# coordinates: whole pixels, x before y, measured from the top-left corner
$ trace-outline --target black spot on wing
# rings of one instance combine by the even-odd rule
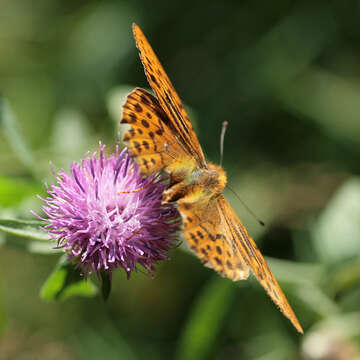
[[[141,102],[146,105],[150,105],[150,102],[148,98],[143,94],[141,94],[140,99],[141,97]]]
[[[137,102],[134,106],[135,111],[139,112],[139,113],[143,111],[143,110],[140,104],[138,103]]]
[[[146,128],[150,128],[148,127],[150,126],[147,120],[143,119],[141,121],[142,125]]]

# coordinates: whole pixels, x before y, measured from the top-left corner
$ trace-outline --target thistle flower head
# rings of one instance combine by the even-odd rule
[[[175,233],[179,230],[180,222],[176,208],[171,205],[162,205],[162,193],[166,186],[161,179],[157,180],[154,176],[143,178],[140,173],[138,166],[131,159],[126,149],[120,153],[117,147],[115,154],[107,157],[104,152],[104,146],[100,143],[99,155],[85,156],[80,164],[75,162],[70,165],[70,175],[62,169],[56,176],[56,183],[47,189],[48,193],[43,210],[47,218],[39,217],[48,224],[43,227],[49,235],[78,265],[85,276],[94,272],[106,271],[111,275],[112,271],[119,267],[123,268],[129,277],[131,272],[136,270],[137,263],[141,265],[152,275],[155,264],[159,261],[168,258],[167,252],[175,242]]]

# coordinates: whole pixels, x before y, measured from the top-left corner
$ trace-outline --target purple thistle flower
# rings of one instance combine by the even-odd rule
[[[52,240],[57,240],[59,248],[63,248],[69,258],[76,262],[85,276],[94,272],[107,271],[110,276],[115,268],[122,267],[129,277],[131,272],[136,270],[137,263],[141,265],[153,276],[154,266],[158,261],[168,258],[167,251],[171,249],[176,239],[176,233],[179,229],[181,222],[176,208],[171,205],[162,205],[162,193],[166,186],[162,180],[154,176],[143,178],[136,163],[131,160],[126,148],[120,154],[117,146],[116,153],[108,157],[104,153],[104,146],[100,143],[100,150],[98,158],[95,153],[89,157],[87,153],[80,164],[74,162],[70,166],[70,176],[63,169],[56,175],[57,184],[53,185],[47,189],[49,196],[44,200],[46,204],[42,208],[48,218],[43,218],[35,214],[39,218],[48,223],[43,229],[50,235]]]

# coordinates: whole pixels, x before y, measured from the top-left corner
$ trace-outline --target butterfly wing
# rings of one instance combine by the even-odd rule
[[[246,229],[232,208],[223,195],[222,195],[217,198],[217,207],[220,219],[218,226],[219,228],[219,232],[224,234],[226,238],[225,243],[232,248],[235,254],[235,258],[240,257],[251,269],[257,279],[264,288],[275,304],[279,307],[282,312],[292,323],[299,332],[304,333],[300,324],[275,278],[261,253],[253,239],[251,238]]]
[[[189,157],[182,143],[178,141],[174,133],[176,134],[171,122],[155,97],[146,91],[138,88],[128,95],[126,102],[123,107],[122,124],[128,124],[132,127],[124,134],[123,140],[132,155],[137,161],[143,174],[148,175],[165,168],[177,158],[183,159]]]
[[[188,155],[194,157],[199,167],[206,167],[206,162],[200,145],[192,125],[181,101],[170,80],[164,70],[161,64],[139,26],[133,23],[133,31],[136,42],[148,81],[156,95],[159,102],[164,112],[172,123],[172,127],[176,134],[178,140],[182,145]]]
[[[183,219],[185,238],[190,248],[202,261],[207,266],[212,268],[218,272],[223,276],[231,279],[234,281],[247,279],[250,268],[273,301],[280,309],[283,313],[292,323],[299,332],[304,333],[297,319],[280,287],[266,262],[254,241],[250,236],[240,220],[237,216],[232,208],[223,195],[221,195],[208,201],[198,202],[189,202],[187,197],[178,201],[178,207]]]
[[[202,260],[203,264],[219,272],[222,276],[230,278],[234,281],[247,279],[249,275],[249,267],[243,258],[239,257],[234,250],[231,243],[228,239],[231,239],[231,233],[225,228],[220,228],[221,218],[215,198],[209,202],[189,202],[187,197],[178,201],[178,207],[183,219],[185,238],[191,250]]]

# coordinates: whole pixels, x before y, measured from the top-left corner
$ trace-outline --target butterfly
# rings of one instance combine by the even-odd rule
[[[273,301],[299,332],[303,333],[302,328],[280,287],[257,246],[236,214],[222,193],[226,185],[226,173],[222,168],[206,160],[196,134],[185,109],[178,95],[148,41],[138,25],[133,24],[133,32],[147,79],[156,96],[138,87],[129,94],[123,107],[122,124],[130,124],[130,129],[124,135],[123,140],[145,176],[161,171],[168,172],[170,180],[169,186],[163,193],[163,203],[176,202],[183,221],[184,236],[190,248],[201,260],[205,265],[213,269],[223,276],[235,281],[247,279],[251,270]]]

